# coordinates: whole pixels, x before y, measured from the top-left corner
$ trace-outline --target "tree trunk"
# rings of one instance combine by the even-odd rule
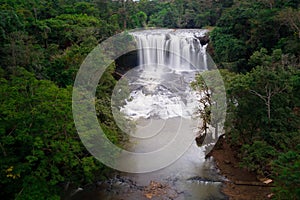
[[[237,185],[253,186],[268,187],[274,187],[274,185],[272,184],[266,184],[261,182],[251,181],[234,181],[234,184]]]
[[[270,123],[271,115],[271,95],[268,95],[267,100],[267,104],[268,118],[268,119]]]

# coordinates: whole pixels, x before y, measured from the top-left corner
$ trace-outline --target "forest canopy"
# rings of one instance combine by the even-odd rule
[[[109,37],[126,30],[151,27],[178,28],[209,28],[211,41],[208,50],[221,71],[225,82],[228,98],[228,112],[226,130],[228,141],[238,152],[242,166],[262,175],[275,180],[275,197],[279,199],[297,199],[300,195],[300,137],[299,133],[300,97],[300,74],[299,70],[300,54],[300,13],[298,0],[243,0],[239,1],[229,0],[142,0],[138,1],[126,0],[0,0],[0,151],[0,196],[4,199],[60,199],[66,192],[65,188],[82,186],[102,179],[106,179],[110,169],[104,166],[86,151],[79,138],[73,122],[71,102],[72,88],[76,74],[81,64],[90,51],[98,44]],[[108,137],[116,144],[121,145],[126,138],[116,125],[110,110],[110,96],[116,81],[114,73],[117,66],[113,62],[101,82],[103,87],[97,95],[96,108],[99,122],[107,131]],[[202,84],[199,78],[198,84]]]

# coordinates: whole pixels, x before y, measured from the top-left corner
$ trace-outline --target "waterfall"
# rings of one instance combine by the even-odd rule
[[[143,66],[147,71],[152,65],[159,66],[167,66],[171,69],[179,71],[189,71],[195,68],[205,70],[207,69],[206,58],[206,45],[201,45],[198,38],[205,35],[206,31],[204,30],[164,30],[153,30],[133,32],[132,34],[135,38],[137,42],[138,48],[139,65]]]
[[[153,195],[153,199],[173,198],[169,189],[176,191],[173,199],[225,199],[220,191],[222,179],[214,171],[214,165],[212,160],[206,160],[204,151],[208,145],[198,147],[194,138],[198,135],[198,127],[202,120],[194,115],[199,108],[200,94],[191,89],[191,81],[195,80],[196,73],[207,70],[206,51],[206,45],[201,45],[199,38],[205,34],[205,30],[159,30],[138,31],[131,33],[136,40],[139,66],[133,68],[124,74],[115,87],[112,97],[112,105],[118,105],[116,114],[115,119],[120,115],[120,110],[129,120],[115,120],[121,130],[129,135],[127,150],[135,153],[127,153],[116,161],[131,172],[149,172],[147,173],[120,173],[125,179],[119,177],[109,180],[109,191],[103,196],[108,198],[107,194],[112,194],[111,198],[102,199],[118,199],[119,195],[124,199],[145,199],[145,193],[140,186],[152,185],[153,181],[166,184],[167,192],[159,196]],[[134,129],[129,131],[132,122],[134,122]],[[121,180],[122,184],[115,184]]]
[[[206,30],[185,30],[158,29],[154,30],[145,30],[130,33],[135,37],[138,49],[138,56],[139,66],[126,73],[124,77],[129,83],[131,93],[130,98],[126,100],[126,104],[120,110],[127,116],[132,119],[147,118],[155,118],[166,119],[176,117],[191,118],[198,106],[198,101],[199,97],[190,87],[190,83],[194,80],[196,72],[207,70],[206,53],[206,45],[201,45],[199,38],[205,35]]]

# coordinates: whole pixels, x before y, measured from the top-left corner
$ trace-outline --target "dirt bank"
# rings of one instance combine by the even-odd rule
[[[208,156],[213,156],[216,162],[217,166],[220,170],[220,173],[226,177],[229,181],[225,183],[225,185],[223,189],[223,193],[229,196],[230,200],[255,200],[270,199],[271,189],[268,184],[265,187],[263,183],[257,179],[257,175],[239,167],[236,153],[226,142],[224,138],[220,138],[219,142]]]

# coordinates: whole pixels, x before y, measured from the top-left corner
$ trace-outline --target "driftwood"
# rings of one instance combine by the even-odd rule
[[[274,187],[274,185],[272,184],[266,184],[261,182],[253,181],[236,181],[232,182],[233,184],[238,185],[253,186],[268,187]]]
[[[114,75],[115,74],[121,78],[121,77],[124,75],[116,71],[114,71]]]

